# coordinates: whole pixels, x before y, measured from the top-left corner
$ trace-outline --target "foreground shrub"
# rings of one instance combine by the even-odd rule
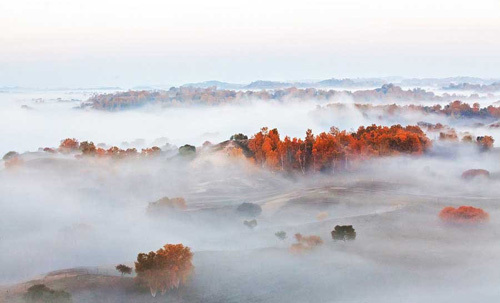
[[[135,270],[137,274],[137,280],[140,284],[149,288],[152,296],[155,297],[159,290],[162,294],[171,289],[176,288],[186,283],[194,268],[192,261],[193,254],[188,246],[186,247],[181,244],[167,244],[155,252],[143,253],[139,253],[135,265]]]
[[[337,225],[331,233],[332,237],[332,239],[336,241],[340,240],[344,241],[349,240],[353,240],[356,238],[356,234],[355,230],[352,225],[342,225],[344,226]]]
[[[42,303],[72,303],[71,295],[67,292],[60,290],[54,290],[49,288],[43,284],[37,284],[28,288],[27,292],[23,296],[25,301],[31,303],[31,302]]]
[[[473,179],[477,177],[484,177],[489,178],[490,176],[490,172],[484,169],[471,169],[464,171],[461,176],[462,178],[468,180]]]
[[[443,208],[439,214],[440,219],[446,222],[451,223],[460,223],[458,224],[467,223],[478,223],[485,222],[489,220],[489,214],[480,208],[476,208],[471,206],[461,206],[457,208],[451,207],[447,207]]]
[[[246,220],[243,222],[245,226],[246,226],[252,229],[256,227],[257,225],[257,220],[253,219],[254,220]]]
[[[289,251],[295,254],[299,254],[304,253],[313,249],[318,246],[322,245],[323,241],[320,237],[315,235],[305,236],[299,233],[295,234],[295,236],[297,243],[292,244]]]

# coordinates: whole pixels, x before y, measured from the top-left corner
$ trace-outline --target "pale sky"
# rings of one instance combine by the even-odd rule
[[[137,85],[172,85],[213,79],[231,82],[247,82],[258,79],[271,80],[297,80],[342,77],[397,76],[418,77],[468,75],[500,78],[500,0],[421,0],[415,1],[393,0],[312,0],[305,1],[257,0],[187,0],[179,1],[157,0],[0,0],[0,87],[13,85],[37,87],[86,86],[116,85],[126,87]]]

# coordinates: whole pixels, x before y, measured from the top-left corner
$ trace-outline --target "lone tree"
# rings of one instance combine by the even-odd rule
[[[196,147],[191,145],[186,144],[186,145],[180,147],[179,149],[179,153],[181,156],[194,157],[196,154]]]
[[[256,227],[257,225],[257,220],[253,219],[254,220],[246,220],[243,222],[245,226],[246,225],[248,227],[252,229]]]
[[[236,209],[238,213],[243,214],[241,215],[252,217],[256,217],[260,215],[262,211],[262,207],[257,204],[245,202],[240,205],[239,205],[237,209]]]
[[[67,292],[60,290],[54,290],[49,288],[43,284],[37,284],[28,288],[26,292],[23,297],[26,302],[41,303],[72,303],[71,295]]]
[[[132,268],[123,264],[120,264],[115,267],[116,269],[116,270],[120,272],[122,276],[126,274],[131,274],[132,272]]]
[[[137,281],[142,285],[149,287],[152,296],[155,297],[159,290],[163,294],[170,289],[178,287],[186,283],[194,268],[192,261],[193,254],[189,248],[181,244],[167,244],[155,252],[143,253],[139,253],[135,265],[135,270],[137,274]]]
[[[235,134],[230,137],[230,140],[247,140],[248,138],[249,137],[241,133],[237,133],[239,134]]]
[[[356,238],[356,234],[355,230],[352,225],[342,225],[344,226],[337,225],[331,233],[332,237],[332,239],[336,241],[338,240],[342,240],[344,241],[349,240],[353,240]]]
[[[284,231],[279,231],[275,233],[275,236],[281,240],[285,240],[287,236],[286,232]]]

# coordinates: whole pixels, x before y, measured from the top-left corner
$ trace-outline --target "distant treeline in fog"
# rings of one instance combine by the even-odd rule
[[[445,94],[439,96],[432,92],[419,88],[405,90],[398,86],[391,84],[384,84],[381,88],[354,91],[326,90],[311,88],[293,88],[254,91],[250,90],[220,90],[215,87],[204,88],[184,87],[173,87],[168,90],[160,90],[146,91],[148,90],[119,92],[111,94],[99,94],[90,98],[83,106],[91,106],[95,109],[113,111],[133,108],[149,104],[158,104],[166,106],[187,105],[193,104],[198,105],[214,105],[243,102],[252,100],[297,101],[309,100],[326,101],[335,101],[344,98],[349,98],[356,102],[394,102],[401,101],[405,102],[420,101],[452,101],[457,99],[466,100],[476,100],[481,98],[477,95],[464,96],[453,94]]]

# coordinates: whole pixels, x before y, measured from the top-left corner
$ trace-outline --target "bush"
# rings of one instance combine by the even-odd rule
[[[194,156],[196,153],[196,147],[191,145],[186,144],[186,145],[180,147],[179,150],[179,154],[182,156]]]
[[[184,198],[180,197],[178,197],[170,199],[168,197],[164,197],[154,202],[150,202],[148,205],[147,212],[151,214],[158,213],[165,213],[172,210],[185,210],[187,206],[186,207],[186,202]]]
[[[117,271],[119,271],[123,277],[124,274],[131,274],[132,272],[132,268],[123,264],[120,264],[115,267]]]
[[[480,208],[476,208],[471,206],[461,206],[457,208],[451,207],[446,207],[441,210],[439,214],[440,219],[446,222],[451,223],[460,223],[458,224],[467,223],[478,223],[485,222],[489,220],[489,214]]]
[[[299,233],[298,233],[294,235],[297,242],[297,243],[292,244],[290,248],[290,252],[297,254],[300,254],[311,250],[318,246],[322,245],[323,241],[320,237],[315,235],[305,236]]]
[[[250,228],[252,229],[256,227],[257,225],[257,220],[254,219],[249,221],[246,220],[242,223],[245,223],[243,224]]]
[[[241,133],[237,133],[239,134],[235,134],[230,137],[230,140],[247,140],[248,138],[249,137]]]
[[[484,177],[489,178],[490,176],[490,175],[489,171],[482,169],[470,169],[465,171],[464,171],[461,176],[462,178],[468,180],[473,179],[477,177]]]
[[[71,295],[67,292],[60,290],[53,290],[49,288],[43,284],[37,284],[28,288],[27,292],[23,295],[26,302],[49,303],[68,303],[72,302]]]
[[[285,240],[287,236],[286,232],[284,231],[279,231],[275,233],[275,236],[281,240]]]
[[[246,202],[245,202],[238,206],[237,211],[239,213],[246,216],[252,217],[256,217],[260,215],[262,211],[262,209],[260,205],[252,203]]]
[[[331,233],[332,237],[332,239],[336,241],[340,240],[344,241],[349,240],[353,240],[356,238],[356,234],[355,230],[352,225],[345,225],[343,226],[337,225]]]

